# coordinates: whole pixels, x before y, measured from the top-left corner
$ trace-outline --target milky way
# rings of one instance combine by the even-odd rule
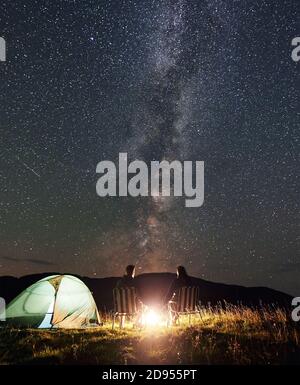
[[[264,285],[299,294],[299,256],[297,247],[299,110],[299,64],[291,61],[291,39],[300,34],[296,0],[266,1],[160,1],[156,0],[98,1],[94,0],[65,2],[44,0],[14,1],[2,0],[0,7],[0,34],[7,42],[7,61],[0,63],[1,88],[0,119],[1,140],[0,147],[1,184],[0,189],[0,274],[20,275],[44,271],[68,272],[92,276],[120,275],[127,263],[138,263],[138,272],[174,270],[177,263],[185,264],[190,273],[211,280],[248,285]],[[205,161],[205,202],[201,208],[186,208],[180,198],[99,198],[96,193],[96,164],[102,160],[117,160],[119,152],[128,152],[129,159]]]

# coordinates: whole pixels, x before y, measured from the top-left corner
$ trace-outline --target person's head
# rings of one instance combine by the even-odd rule
[[[135,274],[135,266],[133,265],[128,265],[126,268],[126,276],[133,278],[134,278]]]
[[[179,278],[188,276],[187,275],[187,274],[186,270],[184,266],[178,266],[177,269],[177,277]]]

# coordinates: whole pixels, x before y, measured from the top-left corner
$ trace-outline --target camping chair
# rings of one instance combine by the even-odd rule
[[[136,291],[134,287],[126,287],[122,288],[113,288],[114,309],[113,322],[112,327],[114,330],[115,321],[118,316],[120,321],[119,326],[121,328],[123,328],[126,316],[129,317],[134,317],[138,314],[137,307],[137,298]]]
[[[191,324],[191,315],[194,314],[199,313],[199,307],[198,309],[199,299],[199,287],[180,287],[178,294],[178,298],[176,302],[174,307],[170,306],[170,312],[173,313],[175,319],[179,324],[179,319],[180,315],[189,315],[189,324]]]

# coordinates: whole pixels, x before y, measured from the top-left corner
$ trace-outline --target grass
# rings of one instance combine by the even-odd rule
[[[97,328],[78,330],[49,330],[0,328],[0,364],[7,364],[158,364],[236,364],[240,365],[259,364],[300,364],[300,330],[299,325],[289,319],[289,314],[278,308],[265,308],[259,311],[239,306],[233,306],[227,305],[225,309],[220,307],[202,309],[200,315],[194,315],[191,326],[183,316],[179,326],[169,327],[155,327],[138,330],[129,325],[124,329],[118,329],[112,330],[110,320],[106,317],[105,326]]]

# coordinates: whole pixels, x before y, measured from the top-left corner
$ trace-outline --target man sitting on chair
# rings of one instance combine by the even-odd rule
[[[191,286],[191,279],[188,275],[184,266],[178,266],[177,269],[177,278],[175,278],[171,285],[166,297],[165,298],[165,302],[168,306],[168,309],[170,317],[172,323],[175,323],[177,319],[176,308],[177,310],[177,305],[179,290],[183,287]]]
[[[126,268],[125,274],[124,275],[117,283],[116,287],[119,288],[128,288],[132,287],[136,288],[135,281],[134,276],[135,278],[135,266],[133,265],[128,265]]]
[[[139,293],[138,286],[137,288],[135,277],[135,266],[133,265],[128,265],[126,267],[124,276],[117,282],[116,287],[119,288],[134,288],[135,290],[136,300],[136,304],[138,313],[140,313],[142,309],[143,305],[143,304],[140,298]]]

